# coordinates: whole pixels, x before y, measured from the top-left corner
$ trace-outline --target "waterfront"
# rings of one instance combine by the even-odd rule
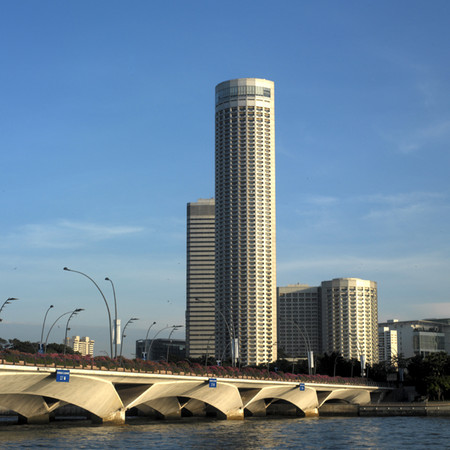
[[[450,448],[450,417],[333,417],[332,418],[250,419],[243,421],[221,421],[209,419],[184,419],[180,421],[155,421],[131,420],[126,425],[116,426],[96,426],[87,421],[75,422],[58,421],[45,425],[15,425],[4,422],[0,425],[0,448],[9,448],[132,448],[191,449],[221,448],[252,449],[287,448],[321,449],[368,448],[372,449],[425,448],[430,446],[441,449]]]

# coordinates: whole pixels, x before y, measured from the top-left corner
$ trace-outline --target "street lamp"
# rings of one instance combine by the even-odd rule
[[[18,298],[13,298],[11,297],[9,298],[4,302],[0,308],[0,314],[1,312],[5,306],[11,303],[12,301],[19,300]],[[1,317],[0,319],[0,323],[2,321]]]
[[[48,312],[55,306],[51,305],[50,305],[45,314],[42,326],[40,341],[39,349],[39,353],[43,353],[44,352],[43,343],[43,336],[45,324]]]
[[[167,326],[158,331],[151,341],[148,351],[147,358],[147,360],[149,360],[151,353],[151,349],[156,338],[161,332],[167,329],[172,328],[182,328],[182,325],[173,325],[171,326]]]
[[[146,336],[144,342],[144,349],[145,359],[147,362],[148,358],[148,354],[147,352],[148,346],[148,336],[151,329],[156,323],[156,321],[154,321],[149,327],[147,331]]]
[[[80,308],[71,312],[71,313],[67,321],[65,332],[64,347],[64,355],[66,354],[67,340],[67,335],[69,323],[71,319],[73,316],[79,314],[77,313],[85,310]]]
[[[236,365],[236,346],[234,330],[232,326],[230,328],[230,326],[225,316],[221,310],[219,309],[215,309],[222,317],[225,323],[229,333],[230,337],[230,343],[232,362],[232,366],[235,367]],[[192,300],[202,303],[211,303],[206,300],[201,299],[197,298],[195,298]],[[226,349],[229,346],[227,345]]]
[[[179,326],[174,326],[171,331],[169,335],[168,341],[167,352],[166,361],[169,362],[169,358],[170,340],[172,335],[174,331],[179,329],[181,327]]]
[[[110,353],[111,357],[113,356],[112,343],[112,327],[110,310],[106,299],[103,293],[100,288],[97,284],[91,277],[86,274],[82,272],[70,269],[64,266],[63,270],[80,274],[89,279],[96,287],[100,293],[105,303],[107,309],[109,326],[110,336]]]
[[[364,348],[361,346],[360,342],[356,333],[351,333],[350,331],[349,335],[354,337],[356,341],[357,345],[357,350],[359,355],[361,370],[361,377],[365,377],[366,362],[366,358],[363,352]]]
[[[114,358],[117,358],[117,353],[118,335],[120,338],[120,330],[118,324],[118,320],[117,305],[115,288],[112,280],[108,277],[106,277],[105,280],[110,282],[112,286],[114,302],[115,309],[114,324]]]
[[[130,318],[125,325],[123,329],[122,334],[120,350],[120,355],[119,359],[122,360],[122,355],[123,341],[126,336],[124,333],[126,328],[129,324],[134,322],[135,321],[140,320],[137,318]]]
[[[46,339],[44,346],[44,352],[46,352],[48,341],[49,336],[55,324],[64,316],[70,314],[75,311],[75,312],[79,312],[83,310],[83,309],[78,308],[78,309],[64,313],[57,318],[53,323],[50,328],[47,334]]]
[[[312,370],[314,367],[314,355],[312,350],[311,349],[311,344],[309,338],[309,336],[305,328],[305,334],[299,324],[293,320],[287,320],[287,321],[292,323],[299,331],[305,343],[305,346],[307,350],[308,370],[308,374],[312,374]]]

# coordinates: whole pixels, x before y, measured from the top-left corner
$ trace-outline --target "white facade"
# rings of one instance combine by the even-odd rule
[[[210,356],[214,356],[215,352],[215,262],[215,204],[214,199],[199,199],[198,202],[192,202],[187,204],[187,282],[186,291],[187,297],[186,320],[186,353],[188,358],[196,358]]]
[[[380,326],[378,330],[379,354],[379,361],[385,363],[389,365],[397,365],[398,350],[397,330],[391,329],[388,327]]]
[[[93,356],[94,352],[94,348],[95,340],[93,340],[88,337],[73,336],[72,338],[67,338],[66,344],[74,350],[74,352],[79,352],[83,356]]]
[[[238,353],[241,364],[258,364],[277,359],[276,340],[277,331],[276,306],[275,165],[274,82],[261,79],[245,78],[223,82],[216,86],[215,146],[216,150],[215,174],[216,226],[216,321],[217,327],[216,356],[220,358],[224,355],[233,359],[233,348]]]
[[[325,281],[321,283],[322,331],[323,351],[328,353],[338,352],[346,359],[356,358],[360,361],[363,356],[368,364],[378,363],[378,320],[377,297],[377,282],[355,278],[340,278],[329,281]]]
[[[398,342],[398,354],[404,358],[409,358],[418,355],[426,356],[432,353],[444,351],[450,353],[450,319],[439,319],[400,321],[394,319],[380,324],[380,327],[384,327],[397,332]]]

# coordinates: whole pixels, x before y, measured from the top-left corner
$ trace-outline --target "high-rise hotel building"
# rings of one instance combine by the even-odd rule
[[[215,292],[215,204],[214,199],[200,199],[196,202],[187,203],[187,265],[186,292],[187,296],[186,309],[186,353],[189,358],[194,358],[214,356],[215,352],[215,306],[214,302]]]
[[[216,331],[216,355],[239,359],[242,364],[258,364],[277,359],[276,338],[277,334],[276,299],[275,158],[274,82],[262,79],[244,78],[223,82],[216,86],[215,139],[216,158],[215,167],[216,239],[215,279]]]
[[[321,300],[322,344],[323,351],[328,353],[335,352],[348,359],[355,358],[360,360],[362,356],[368,364],[378,363],[378,319],[377,296],[377,282],[355,278],[338,278],[328,281],[323,281],[321,285]]]

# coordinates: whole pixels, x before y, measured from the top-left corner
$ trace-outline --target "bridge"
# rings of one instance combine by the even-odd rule
[[[275,381],[259,379],[180,375],[85,369],[81,368],[66,370],[49,367],[27,366],[0,364],[0,407],[14,411],[22,416],[29,423],[47,423],[51,415],[59,408],[69,404],[77,406],[89,412],[92,420],[98,423],[124,424],[126,411],[135,408],[143,415],[169,419],[180,418],[185,415],[204,416],[212,414],[221,419],[242,419],[246,416],[265,416],[268,409],[275,409],[281,414],[285,411],[295,409],[298,415],[317,416],[318,410],[325,402],[336,401],[364,405],[382,397],[390,388],[378,386],[316,383],[301,383],[297,381]]]

